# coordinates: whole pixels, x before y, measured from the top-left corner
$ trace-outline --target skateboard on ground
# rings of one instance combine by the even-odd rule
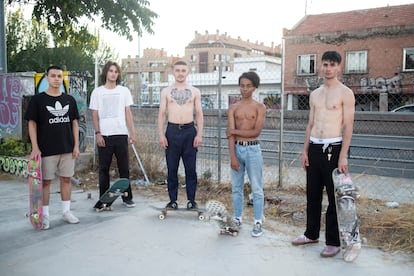
[[[353,183],[349,174],[346,175],[341,173],[337,168],[333,170],[332,175],[335,191],[335,197],[339,232],[342,254],[345,261],[350,262],[354,261],[358,256],[361,250],[361,241],[359,233],[359,222],[357,216],[356,205],[355,200],[359,197],[356,186]]]
[[[28,165],[27,172],[29,191],[29,211],[26,215],[26,217],[29,217],[31,223],[34,228],[38,229],[42,229],[42,212],[43,200],[42,185],[41,162],[41,158],[39,154],[33,159],[29,160]]]
[[[235,237],[238,236],[239,232],[239,227],[235,224],[231,215],[229,215],[224,204],[218,201],[214,200],[211,200],[206,203],[206,210],[211,219],[216,220],[220,229],[220,234],[225,234],[230,235]]]
[[[99,203],[99,202],[103,204],[103,208],[95,208],[96,212],[100,212],[106,210],[112,210],[112,203],[121,195],[125,197],[128,196],[128,192],[126,192],[130,184],[129,179],[125,178],[121,178],[114,182],[110,187],[100,198],[95,206]]]
[[[178,207],[177,209],[164,207],[158,207],[151,205],[150,206],[150,207],[156,210],[161,212],[158,217],[159,217],[160,220],[164,220],[166,217],[168,212],[196,212],[199,220],[202,221],[205,219],[204,211],[202,209],[198,208],[194,208],[188,209],[185,207]]]

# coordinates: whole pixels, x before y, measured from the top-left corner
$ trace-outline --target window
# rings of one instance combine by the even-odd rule
[[[300,75],[304,75],[315,74],[315,55],[313,54],[309,55],[299,55],[297,61],[297,74]]]
[[[414,48],[405,48],[403,51],[403,71],[414,71]]]
[[[345,73],[366,73],[367,71],[367,51],[352,51],[346,53],[346,64]]]

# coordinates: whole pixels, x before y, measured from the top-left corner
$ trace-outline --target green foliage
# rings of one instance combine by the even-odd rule
[[[207,169],[202,175],[203,179],[207,180],[211,179],[212,175],[212,173],[210,169]]]
[[[152,27],[154,23],[153,20],[159,16],[156,13],[149,9],[150,1],[146,0],[81,0],[77,1],[57,0],[43,0],[41,1],[34,1],[33,17],[39,22],[46,21],[49,29],[55,38],[59,37],[66,41],[72,36],[75,30],[79,31],[79,27],[86,27],[88,23],[80,23],[86,17],[90,21],[94,21],[98,17],[102,22],[102,27],[118,34],[132,40],[132,33],[137,33],[141,35],[144,29],[148,33],[153,34]],[[8,0],[8,4],[17,3],[27,4],[28,0]]]
[[[0,142],[0,155],[7,156],[24,156],[30,154],[31,150],[31,145],[30,143],[26,143],[20,140],[16,140],[16,139],[9,137],[11,138],[1,139]]]
[[[267,108],[274,109],[280,109],[280,96],[278,95],[270,95],[265,98],[264,98],[263,102],[266,106]]]

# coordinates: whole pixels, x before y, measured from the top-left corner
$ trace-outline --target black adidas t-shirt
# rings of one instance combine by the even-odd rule
[[[45,93],[41,93],[32,97],[24,118],[27,120],[34,120],[37,124],[37,135],[38,145],[43,157],[48,156],[73,152],[74,143],[72,125],[72,121],[80,119],[75,99],[70,95],[63,93],[59,96],[51,96]]]

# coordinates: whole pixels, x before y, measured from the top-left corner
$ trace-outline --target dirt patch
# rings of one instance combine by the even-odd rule
[[[360,231],[363,238],[369,246],[381,249],[390,252],[397,252],[414,253],[414,204],[403,204],[396,208],[388,208],[383,201],[364,198],[360,198],[357,203],[357,209],[361,224]],[[265,209],[264,213],[266,218],[292,226],[299,227],[303,232],[306,224],[306,190],[302,187],[298,186],[287,189],[279,189],[273,188],[265,191]],[[219,185],[210,183],[207,179],[201,179],[198,184],[197,199],[202,206],[208,199],[215,199],[222,202],[231,210],[232,206],[231,197],[231,189],[230,184],[223,184]],[[149,186],[134,186],[135,193],[161,201],[168,202],[168,198],[167,187],[162,180],[157,182],[160,184],[153,184]],[[84,189],[97,189],[97,173],[92,172],[79,176],[83,181]],[[248,202],[249,187],[247,184],[245,190],[246,206],[244,212],[245,220],[249,220],[253,214],[253,208],[249,207]],[[180,204],[185,204],[185,187],[181,187],[179,191]],[[323,211],[322,218],[322,230],[324,230],[324,217],[325,213]],[[325,197],[324,202],[323,210],[326,210],[327,199]],[[180,183],[185,183],[181,178]]]
[[[365,198],[360,198],[357,202],[357,209],[359,218],[361,223],[360,228],[361,235],[368,245],[368,246],[378,248],[388,252],[393,252],[414,253],[414,204],[402,204],[397,208],[393,208],[387,207],[383,201]],[[264,213],[267,220],[273,220],[300,229],[300,231],[304,231],[306,223],[306,190],[302,187],[298,186],[287,189],[280,189],[274,188],[265,190],[265,209]],[[232,211],[231,192],[230,184],[213,184],[205,179],[200,179],[198,184],[197,200],[201,206],[208,200],[213,199],[223,202]],[[164,180],[158,180],[156,183],[149,186],[133,185],[134,193],[150,198],[154,198],[154,201],[163,201],[168,202],[168,196],[167,187]],[[81,184],[74,187],[74,189],[93,190],[97,190],[98,176],[97,172],[89,172],[76,175],[76,178],[81,179]],[[248,221],[253,215],[253,208],[248,203],[249,186],[247,184],[245,190],[246,206],[244,210],[245,221]],[[179,196],[180,204],[185,204],[185,187],[181,186],[179,192]],[[16,179],[15,177],[4,173],[0,173],[0,180]],[[266,230],[271,230],[280,231],[280,229],[266,225]],[[324,230],[324,217],[325,213],[323,211],[322,218],[322,230]],[[111,175],[115,180],[116,176],[116,170],[112,170]],[[323,210],[326,210],[327,199],[325,197],[324,202]],[[180,183],[184,183],[184,179],[180,179]]]

